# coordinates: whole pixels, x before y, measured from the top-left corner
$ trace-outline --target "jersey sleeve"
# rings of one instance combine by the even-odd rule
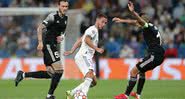
[[[54,22],[54,14],[52,13],[50,14],[44,19],[42,23],[47,27],[52,23]]]
[[[89,29],[88,28],[85,32],[85,34],[91,37],[92,38],[94,38],[95,34],[95,30]]]

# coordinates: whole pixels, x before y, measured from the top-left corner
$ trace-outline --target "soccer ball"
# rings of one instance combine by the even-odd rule
[[[77,90],[75,94],[74,95],[74,99],[87,99],[87,95],[81,90]]]

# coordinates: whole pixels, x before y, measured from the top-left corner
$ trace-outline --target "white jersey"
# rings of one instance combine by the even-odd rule
[[[91,40],[94,46],[98,46],[99,36],[98,30],[96,26],[95,28],[95,25],[91,26],[85,31],[85,33],[82,38],[82,43],[80,49],[77,54],[87,55],[87,56],[92,58],[94,56],[95,50],[87,45],[85,42],[85,38],[87,35],[91,37]]]

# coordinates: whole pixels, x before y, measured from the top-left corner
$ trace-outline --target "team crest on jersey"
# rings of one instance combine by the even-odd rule
[[[57,22],[58,23],[60,23],[58,19]]]

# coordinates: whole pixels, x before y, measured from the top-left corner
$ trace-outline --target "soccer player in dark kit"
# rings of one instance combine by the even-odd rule
[[[51,82],[47,97],[45,98],[48,99],[55,99],[55,97],[53,94],[58,85],[59,81],[63,74],[63,66],[60,58],[59,51],[58,47],[57,46],[64,38],[65,33],[64,33],[66,29],[68,17],[65,15],[67,10],[68,10],[68,1],[66,0],[59,0],[58,3],[58,8],[59,10],[55,12],[49,14],[45,20],[39,25],[37,31],[38,39],[38,43],[37,50],[43,53],[44,64],[46,65],[46,71],[27,72],[20,71],[19,70],[15,79],[15,86],[19,86],[17,85],[25,78],[51,78]],[[46,29],[45,33],[43,34],[44,31],[42,30]]]
[[[145,56],[142,61],[138,62],[135,67],[134,66],[130,72],[130,77],[125,93],[123,94],[118,95],[113,98],[118,99],[128,99],[129,95],[133,96],[137,99],[140,99],[140,97],[145,81],[145,72],[152,70],[163,62],[164,58],[164,52],[165,52],[162,46],[161,45],[162,42],[160,33],[155,25],[151,24],[148,19],[146,15],[143,13],[139,14],[135,12],[133,3],[131,2],[129,2],[128,6],[129,10],[134,17],[135,15],[136,20],[127,19],[113,18],[113,21],[117,23],[126,23],[135,25],[141,28],[143,35],[145,41],[148,47],[146,58]],[[133,92],[131,93],[137,81],[138,80],[137,90],[136,94],[135,92]],[[139,74],[139,79],[136,78]]]

